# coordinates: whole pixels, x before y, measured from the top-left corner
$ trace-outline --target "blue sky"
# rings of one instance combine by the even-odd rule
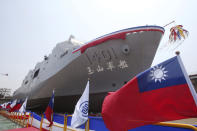
[[[197,53],[197,45],[196,41],[197,27],[197,18],[196,14],[197,10],[196,6],[197,2],[196,0],[137,0],[82,0],[84,1],[76,0],[0,0],[0,61],[1,59],[0,68],[0,73],[9,73],[8,77],[0,75],[0,88],[10,88],[13,90],[17,89],[21,84],[24,78],[30,69],[33,69],[36,63],[43,60],[44,55],[48,55],[58,42],[67,40],[71,34],[75,36],[75,38],[81,41],[86,42],[105,34],[118,30],[131,27],[147,25],[157,25],[162,26],[174,20],[177,22],[167,28],[158,50],[153,64],[156,64],[173,56],[175,51],[177,50],[181,51],[181,57],[188,73],[190,74],[197,73],[197,63],[196,59]],[[166,46],[168,39],[170,27],[176,24],[181,24],[190,32],[189,36],[179,47],[174,50],[170,45]]]

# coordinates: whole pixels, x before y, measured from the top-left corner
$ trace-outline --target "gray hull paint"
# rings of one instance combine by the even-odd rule
[[[60,112],[72,112],[77,101],[84,90],[87,82],[88,78],[90,78],[90,112],[100,112],[101,110],[102,102],[106,94],[111,91],[115,91],[123,86],[127,82],[139,73],[150,67],[163,34],[158,31],[149,31],[145,32],[140,32],[133,34],[127,36],[125,40],[120,39],[112,40],[107,41],[99,45],[89,48],[82,54],[69,64],[60,71],[50,78],[28,91],[30,92],[23,94],[17,94],[14,98],[24,98],[29,95],[29,100],[27,105],[28,109],[37,110],[41,111],[45,109],[48,103],[52,93],[52,90],[55,89],[55,111]],[[128,67],[123,68],[119,68],[120,60],[126,61]],[[108,69],[107,65],[110,61],[113,63],[114,67],[112,70]],[[88,74],[88,67],[94,70],[94,74]],[[103,71],[99,72],[95,70],[98,69],[98,66],[103,67]]]

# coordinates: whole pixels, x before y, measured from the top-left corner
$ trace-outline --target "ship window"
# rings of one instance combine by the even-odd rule
[[[46,56],[44,56],[44,60],[48,60],[48,57]]]
[[[33,78],[37,77],[39,73],[39,70],[41,69],[36,70],[36,72],[34,74]]]
[[[112,86],[115,87],[117,85],[114,83],[112,83]]]
[[[127,51],[128,53],[128,49],[124,49],[126,53]]]
[[[127,84],[127,81],[124,81],[124,84]]]
[[[67,54],[68,52],[68,50],[66,51],[60,55],[60,59],[61,58]]]
[[[25,81],[25,84],[29,83],[27,82],[29,81]]]

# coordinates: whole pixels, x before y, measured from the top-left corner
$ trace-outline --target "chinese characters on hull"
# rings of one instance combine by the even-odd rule
[[[100,65],[98,65],[95,69],[90,67],[89,65],[87,68],[88,74],[91,75],[95,73],[95,72],[99,72],[97,73],[102,72],[106,70],[114,71],[113,70],[113,69],[118,68],[122,69],[127,68],[128,68],[128,65],[126,61],[124,60],[120,60],[118,65],[116,65],[111,61],[107,62],[105,67],[103,67]]]

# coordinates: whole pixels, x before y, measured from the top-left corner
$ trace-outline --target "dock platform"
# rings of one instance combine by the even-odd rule
[[[19,128],[15,129],[3,130],[4,131],[39,131],[39,129],[33,127],[30,127],[26,128]]]

